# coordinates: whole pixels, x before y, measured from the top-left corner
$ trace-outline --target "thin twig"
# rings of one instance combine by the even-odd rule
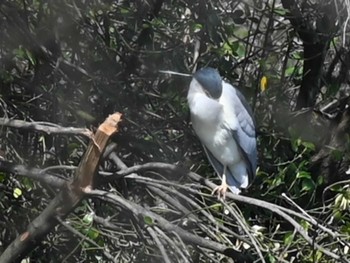
[[[286,208],[283,208],[265,201],[252,198],[240,195],[236,195],[231,193],[227,193],[227,198],[240,202],[252,205],[261,207],[269,210],[277,214],[283,218],[291,224],[296,230],[309,244],[322,252],[326,255],[340,262],[350,262],[346,259],[341,257],[316,243],[314,241],[308,234],[300,224],[295,221],[292,217],[285,212]],[[119,175],[125,175],[138,172],[149,170],[163,170],[168,172],[170,171],[179,173],[180,170],[185,171],[179,167],[171,164],[161,163],[149,163],[141,165],[137,165],[118,172]],[[201,182],[213,189],[217,186],[208,180],[192,172],[187,172],[187,175],[192,179],[198,182]],[[294,210],[292,214],[297,214]],[[308,218],[304,216],[300,215],[306,218]]]
[[[135,203],[133,203],[121,197],[116,195],[109,192],[98,190],[92,190],[85,193],[91,196],[95,196],[105,200],[109,201],[118,205],[134,214],[136,218],[140,218],[148,217],[152,218],[155,223],[160,227],[165,230],[169,232],[175,232],[184,240],[190,243],[224,254],[229,254],[241,259],[243,255],[239,252],[220,243],[209,240],[198,236],[186,231],[180,227],[173,224],[168,221],[161,216],[155,213],[150,211],[143,207]]]
[[[159,239],[156,233],[153,229],[152,227],[148,227],[146,228],[148,232],[153,239],[156,243],[162,255],[163,259],[165,263],[171,263],[170,259],[169,258],[163,245]]]
[[[77,230],[75,229],[71,226],[63,221],[61,218],[57,217],[56,219],[58,220],[61,225],[62,225],[68,230],[72,233],[80,238],[84,241],[85,241],[102,250],[104,255],[108,260],[113,260],[111,261],[116,262],[114,259],[114,258],[110,253],[106,251],[106,249],[97,244],[97,243],[88,237],[89,236],[84,235]]]
[[[219,229],[233,236],[239,240],[246,243],[251,245],[251,243],[245,238],[240,235],[239,235],[223,224],[220,224],[211,214],[206,211],[207,207],[202,207],[198,204],[192,199],[176,190],[169,187],[165,185],[159,184],[161,183],[160,181],[158,185],[154,182],[159,181],[151,178],[144,177],[134,174],[133,173],[132,177],[126,176],[126,178],[131,178],[135,179],[140,182],[144,183],[148,185],[152,185],[157,188],[164,190],[178,196],[178,197],[182,199],[187,203],[191,205],[195,208],[194,210],[190,211],[188,209],[184,210],[179,210],[186,212],[183,217],[191,216],[189,215],[192,214],[199,212],[205,216],[211,223]],[[182,185],[174,184],[172,183],[173,186],[178,188],[187,189]],[[215,233],[214,238],[218,237]],[[204,230],[203,228],[204,232],[207,232]]]
[[[190,262],[186,256],[183,253],[177,244],[162,231],[159,227],[155,226],[154,225],[154,230],[157,231],[159,235],[161,235],[162,238],[167,241],[170,246],[173,247],[176,252],[181,256],[182,260],[181,262],[189,263]],[[186,249],[187,250],[185,246],[184,249]]]
[[[239,214],[233,207],[228,205],[226,202],[222,202],[224,206],[235,218],[244,231],[248,236],[256,250],[261,260],[261,262],[265,263],[266,262],[263,256],[260,248],[257,241],[250,232],[246,224],[243,220]]]

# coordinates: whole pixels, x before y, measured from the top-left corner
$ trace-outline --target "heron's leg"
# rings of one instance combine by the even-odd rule
[[[222,177],[222,181],[221,185],[216,187],[212,192],[213,195],[216,191],[217,193],[218,199],[223,198],[221,199],[225,200],[225,197],[228,186],[226,182],[226,171],[227,167],[228,166],[224,165],[224,169]]]

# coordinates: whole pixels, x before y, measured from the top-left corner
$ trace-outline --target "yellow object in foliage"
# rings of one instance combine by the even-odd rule
[[[18,188],[15,188],[13,192],[13,196],[16,198],[19,198],[22,194],[22,190]]]
[[[268,82],[268,81],[266,76],[263,76],[261,79],[260,84],[260,88],[263,93],[267,88]]]

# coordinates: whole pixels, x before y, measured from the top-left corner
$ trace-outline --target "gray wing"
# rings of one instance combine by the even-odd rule
[[[252,111],[249,105],[243,95],[236,89],[234,89],[237,96],[233,104],[236,115],[239,125],[238,130],[232,130],[232,134],[234,138],[239,146],[241,154],[245,161],[248,165],[248,169],[249,181],[251,182],[255,176],[256,172],[257,162],[256,135],[255,130],[255,122]]]
[[[257,163],[256,137],[255,136],[255,123],[251,108],[242,94],[230,84],[223,82],[223,94],[220,100],[224,108],[224,115],[225,120],[224,127],[230,131],[238,146],[242,157],[247,165],[247,170],[250,184],[255,176]]]

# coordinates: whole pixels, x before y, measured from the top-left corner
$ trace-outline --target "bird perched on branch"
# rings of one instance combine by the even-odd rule
[[[238,90],[228,83],[223,81],[217,70],[207,67],[199,70],[194,74],[190,85],[187,98],[191,114],[192,125],[203,146],[207,157],[222,181],[221,185],[214,189],[213,193],[217,192],[218,198],[224,199],[228,186],[233,193],[239,194],[241,188],[246,188],[250,185],[256,174],[257,156],[255,126],[254,118],[251,109],[243,95]]]

